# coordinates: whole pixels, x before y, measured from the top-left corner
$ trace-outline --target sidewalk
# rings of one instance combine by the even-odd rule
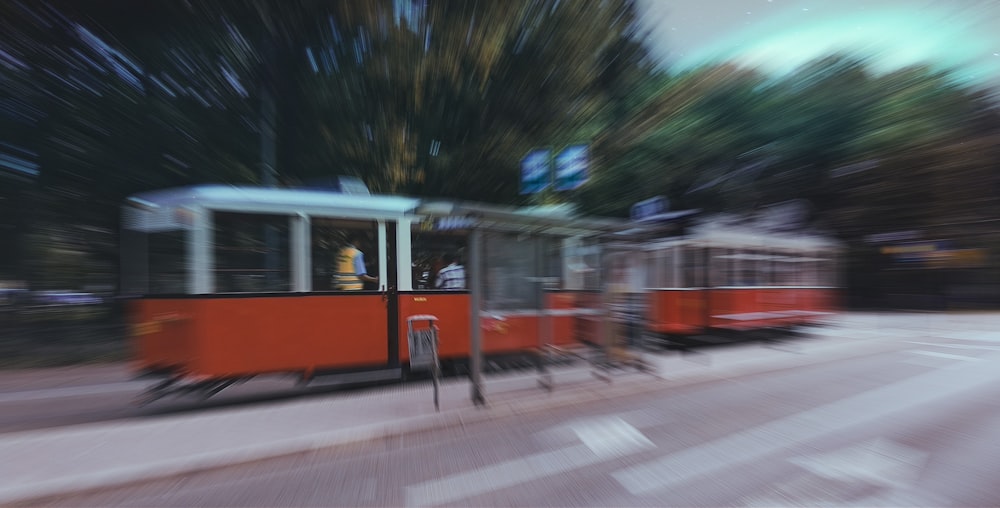
[[[484,385],[488,408],[476,408],[470,400],[470,385],[466,379],[445,380],[441,388],[439,413],[434,409],[431,384],[385,387],[354,394],[342,394],[257,406],[143,419],[125,420],[0,435],[0,504],[94,489],[341,445],[458,425],[563,406],[590,403],[712,380],[878,353],[896,347],[892,341],[872,338],[795,339],[774,349],[753,344],[688,356],[675,353],[646,355],[658,370],[658,376],[631,371],[614,375],[610,383],[596,379],[589,368],[581,364],[550,369],[555,386],[551,393],[538,388],[538,374],[485,376]],[[830,328],[826,336],[835,336],[838,328]]]

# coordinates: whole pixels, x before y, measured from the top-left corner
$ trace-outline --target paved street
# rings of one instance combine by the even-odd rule
[[[47,506],[731,506],[822,505],[881,506],[988,506],[1000,498],[1000,373],[1000,337],[982,331],[997,316],[860,316],[844,326],[856,326],[858,334],[879,332],[892,346],[887,352],[763,373],[725,377],[607,401],[583,403],[537,412],[196,473],[119,488],[42,501]]]

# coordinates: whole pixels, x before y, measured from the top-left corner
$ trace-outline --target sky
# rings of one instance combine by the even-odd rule
[[[776,74],[785,73],[810,60],[839,50],[870,57],[876,69],[886,71],[913,64],[928,63],[941,69],[953,69],[963,80],[1000,85],[1000,0],[638,0],[645,10],[644,21],[652,31],[651,43],[658,56],[680,70],[713,61],[732,60]]]

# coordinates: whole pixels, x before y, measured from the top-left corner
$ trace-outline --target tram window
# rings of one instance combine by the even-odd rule
[[[220,212],[215,214],[214,240],[215,280],[216,291],[221,293],[270,292],[290,291],[289,220],[287,216]]]
[[[674,288],[680,285],[677,275],[677,247],[671,247],[663,252],[662,264],[663,270],[663,287]]]
[[[755,253],[751,251],[745,251],[739,261],[738,279],[736,282],[736,286],[754,286],[758,284],[758,275],[757,271],[759,262]]]
[[[816,266],[816,278],[815,285],[820,286],[834,286],[833,276],[832,263],[829,259],[822,259],[817,261]]]
[[[543,261],[544,265],[543,276],[547,278],[546,289],[566,289],[565,282],[562,277],[563,261],[563,256],[562,243],[559,239],[548,238],[544,239]]]
[[[583,284],[582,289],[590,291],[594,291],[600,289],[601,279],[601,272],[599,268],[601,263],[601,249],[598,240],[583,240],[583,246],[585,253],[582,257],[583,265],[589,269],[583,270]]]
[[[715,287],[731,285],[733,260],[731,250],[722,248],[715,248],[711,250],[712,256],[712,262],[710,268],[710,285]]]
[[[122,295],[140,295],[148,293],[148,257],[146,233],[128,228],[123,228],[120,237],[120,248],[122,253],[120,265],[121,273],[121,279],[120,290]]]
[[[562,259],[561,288],[569,290],[582,290],[595,291],[600,289],[600,247],[596,240],[579,237],[572,237],[561,240]],[[561,275],[557,272],[549,275],[554,276]]]
[[[151,233],[147,235],[149,261],[148,270],[149,294],[182,294],[186,292],[186,246],[185,239],[186,231],[172,231]]]
[[[484,305],[486,309],[495,310],[529,309],[540,307],[540,295],[539,286],[535,283],[539,274],[536,255],[538,249],[542,247],[540,238],[534,237],[524,237],[514,234],[493,233],[485,235],[484,250],[485,266],[489,267],[484,276]]]
[[[757,285],[762,286],[769,286],[773,285],[772,275],[773,269],[773,257],[768,251],[758,251],[757,278]]]
[[[314,218],[310,220],[311,225],[312,287],[314,291],[324,291],[339,290],[337,282],[338,264],[343,250],[352,236],[360,237],[356,246],[363,254],[367,274],[377,278],[379,271],[379,254],[377,228],[377,222],[321,218]],[[362,290],[377,290],[377,283],[362,282]]]
[[[730,286],[736,286],[740,285],[741,277],[740,271],[744,262],[743,255],[741,252],[735,249],[727,249],[729,260],[725,276],[725,285]]]
[[[438,274],[446,265],[446,259],[449,254],[455,256],[455,262],[465,268],[465,278],[461,282],[461,287],[453,287],[452,289],[466,289],[468,273],[467,260],[467,234],[463,231],[434,231],[426,232],[420,231],[420,225],[415,225],[411,245],[412,256],[411,261],[411,269],[412,286],[414,290],[432,290],[439,289]],[[452,286],[460,285],[453,281]]]
[[[811,270],[812,270],[815,264],[806,257],[798,256],[793,264],[792,268],[794,275],[795,286],[808,286],[812,284]]]
[[[654,252],[654,284],[658,287],[666,288],[677,287],[677,282],[674,276],[674,248],[670,247]]]
[[[682,259],[684,287],[702,287],[704,284],[704,253],[703,249],[696,247],[687,247],[683,249]]]
[[[133,295],[151,295],[184,294],[186,290],[186,271],[187,267],[186,232],[182,230],[168,231],[160,231],[149,233],[127,229],[122,232],[121,246],[123,254],[122,263],[122,293]]]
[[[796,273],[801,267],[796,257],[788,255],[776,255],[773,264],[773,284],[776,286],[793,286],[798,285],[796,281],[797,277]]]
[[[817,259],[811,258],[803,258],[803,262],[799,263],[801,264],[799,278],[800,276],[800,284],[804,286],[815,286],[819,285],[818,276],[818,271],[819,263]]]
[[[646,288],[661,287],[660,284],[662,278],[661,274],[661,270],[658,265],[661,251],[645,252],[644,263],[645,269],[647,276]]]

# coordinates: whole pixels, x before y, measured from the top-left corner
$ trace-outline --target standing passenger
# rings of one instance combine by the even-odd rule
[[[449,253],[444,256],[446,266],[439,271],[437,275],[436,286],[439,289],[460,290],[465,288],[465,270],[463,266],[458,263],[457,256]]]
[[[360,244],[360,234],[355,233],[348,236],[348,244],[341,250],[338,258],[337,269],[335,277],[336,285],[336,289],[341,290],[363,290],[363,282],[368,282],[377,283],[379,278],[369,276],[365,265],[363,252],[356,247]]]

